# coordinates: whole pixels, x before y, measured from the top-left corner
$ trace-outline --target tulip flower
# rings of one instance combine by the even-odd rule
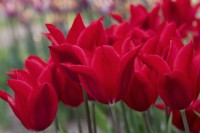
[[[190,43],[180,49],[175,45],[171,45],[170,51],[166,61],[163,60],[160,56],[156,55],[144,55],[142,60],[151,68],[155,70],[158,76],[158,93],[163,100],[166,104],[167,105],[173,109],[180,110],[187,108],[191,103],[193,101],[198,97],[199,93],[199,91],[197,91],[199,87],[199,67],[197,67],[199,63],[198,63],[200,59],[198,56],[195,58],[194,57],[193,45],[194,44]]]
[[[65,77],[65,89],[67,88],[64,93],[68,93],[66,91],[68,90],[72,92],[77,92],[77,94],[82,94],[82,88],[81,88],[79,79],[77,73],[70,70],[66,68],[63,64],[68,63],[79,65],[86,65],[91,62],[92,58],[93,58],[93,54],[96,48],[97,47],[104,44],[106,45],[107,44],[107,40],[105,32],[103,26],[102,22],[102,18],[92,22],[92,23],[85,28],[82,22],[81,15],[77,16],[72,27],[69,32],[66,39],[65,38],[63,34],[54,27],[48,24],[48,28],[51,34],[46,35],[50,38],[54,38],[56,39],[51,39],[54,45],[49,47],[50,48],[51,58],[54,64],[54,69],[56,69],[56,71],[61,71],[61,72],[66,74]],[[78,105],[78,100],[79,102],[83,101],[83,99],[81,95],[77,95],[75,98],[75,96],[70,94],[71,99],[73,99],[74,103],[70,105],[73,106]],[[58,82],[54,85],[56,86],[60,85],[59,81],[61,81],[62,80],[58,80]],[[93,100],[92,95],[88,94],[90,100]],[[75,24],[79,24],[81,26],[78,28],[76,28]],[[62,94],[64,99],[68,99],[67,98]],[[63,86],[61,90],[64,90]],[[75,105],[76,100],[77,102]]]
[[[52,85],[54,89],[57,94],[58,99],[66,105],[70,106],[71,107],[76,107],[82,103],[83,102],[83,98],[82,89],[79,83],[78,77],[71,77],[70,72],[66,71],[58,64],[53,63],[51,59],[48,63],[46,63],[39,58],[34,56],[29,57],[29,61],[30,63],[31,61],[30,59],[33,58],[32,61],[40,65],[43,67],[41,72],[38,74],[41,76],[37,76],[38,82],[41,84],[48,82],[48,83],[52,84]],[[25,66],[30,67],[34,65],[28,65],[28,63],[26,63],[27,65]],[[36,73],[33,71],[32,75],[34,75]],[[28,62],[27,60],[26,62]]]
[[[177,28],[182,36],[186,36],[189,29],[190,30],[192,26],[192,24],[193,22],[197,20],[196,16],[199,6],[199,4],[192,6],[192,4],[190,0],[174,0],[176,1],[170,0],[163,0],[162,6],[162,10],[165,21],[171,22],[175,22],[177,27]]]
[[[133,71],[132,71],[130,79],[131,79],[128,86],[128,90],[125,95],[123,99],[128,106],[133,109],[139,111],[143,111],[147,110],[150,106],[154,104],[157,98],[157,93],[156,84],[157,80],[156,77],[155,72],[151,70],[144,64],[142,62],[139,58],[136,57],[136,58],[132,65],[133,65]],[[124,41],[123,46],[121,49],[122,53],[122,56],[134,49],[135,40],[132,40],[132,37],[129,37]]]
[[[196,101],[185,110],[187,111],[185,111],[188,124],[189,128],[191,133],[199,133],[200,131],[200,125],[199,127],[200,119],[199,115],[200,113],[200,101],[198,100]],[[172,115],[173,117],[172,122],[178,129],[183,130],[184,130],[184,127],[180,111],[176,110],[172,110]]]
[[[48,24],[46,26],[50,33],[45,33],[45,34],[49,39],[52,43],[53,46],[50,46],[51,60],[51,61],[45,69],[43,73],[44,77],[49,77],[45,79],[41,79],[40,82],[46,82],[44,81],[52,82],[60,100],[66,105],[73,107],[75,107],[79,105],[83,102],[83,96],[82,91],[77,74],[74,73],[64,69],[60,64],[64,62],[79,63],[81,63],[78,58],[77,56],[84,51],[81,51],[79,47],[76,47],[79,35],[85,28],[83,21],[80,14],[78,14],[75,19],[70,30],[69,31],[68,35],[65,37],[63,33],[57,28],[54,25]]]
[[[112,46],[103,45],[96,48],[94,52],[94,55],[92,59],[91,64],[83,65],[79,65],[67,63],[62,64],[65,66],[69,69],[73,71],[78,73],[81,84],[88,94],[98,101],[105,104],[110,104],[118,101],[122,99],[125,94],[127,90],[131,75],[134,68],[132,65],[139,49],[139,47],[133,49],[125,54],[124,56],[120,57],[116,52]]]
[[[193,102],[190,106],[185,109],[185,111],[186,117],[190,132],[193,133],[199,133],[200,129],[199,125],[200,121],[200,116],[199,118],[200,110],[200,101],[198,100],[197,100]],[[172,114],[172,124],[177,128],[183,131],[185,130],[184,123],[183,125],[183,120],[181,114],[182,113],[178,110],[174,110],[170,108],[169,107],[168,114],[168,115]],[[161,110],[165,110],[165,105],[163,104],[157,104],[156,107]]]
[[[184,46],[181,41],[181,38],[176,31],[176,28],[175,23],[164,23],[160,25],[159,29],[156,34],[155,34],[150,38],[146,41],[142,49],[143,49],[142,52],[146,54],[156,54],[164,58],[165,60],[167,57],[169,52],[170,46],[171,43],[175,43],[173,44],[177,46],[175,47],[182,47]]]
[[[53,87],[50,83],[46,82],[42,83],[43,84],[38,83],[38,79],[43,69],[43,61],[37,57],[32,56],[27,59],[25,63],[25,69],[21,70],[14,70],[13,73],[9,73],[10,77],[13,77],[13,79],[8,80],[8,84],[14,92],[14,97],[11,96],[5,92],[1,90],[0,91],[0,97],[8,103],[17,117],[26,128],[30,130],[39,131],[46,129],[53,121],[55,117],[57,111],[58,103],[58,99],[55,91]]]
[[[131,108],[138,111],[144,111],[150,108],[155,102],[157,98],[157,87],[156,89],[157,81],[156,76],[154,72],[155,71],[150,70],[147,66],[141,63],[142,62],[138,63],[136,61],[135,65],[135,69],[133,73],[132,74],[130,84],[128,87],[128,90],[124,98],[125,103]]]
[[[80,105],[83,101],[83,96],[82,89],[79,83],[78,77],[70,77],[70,72],[69,72],[62,68],[62,66],[53,63],[49,63],[44,69],[42,73],[40,78],[38,79],[40,83],[49,82],[52,84],[57,94],[59,100],[66,105],[70,106],[71,107],[76,107]]]
[[[130,7],[130,15],[131,13],[130,24],[133,26],[139,26],[143,29],[151,29],[151,28],[153,29],[157,27],[158,26],[160,22],[160,18],[158,14],[160,7],[160,5],[159,4],[154,7],[151,11],[152,12],[148,13],[145,7],[141,5],[135,5],[131,4]]]
[[[57,28],[54,25],[50,24],[46,24],[46,26],[48,30],[51,33],[44,33],[47,37],[52,43],[52,45],[60,45],[65,43],[69,43],[73,45],[76,45],[77,43],[78,38],[80,34],[85,28],[82,18],[80,14],[78,14],[74,20],[73,24],[72,25],[71,29],[70,29],[68,34],[66,38],[63,33]]]

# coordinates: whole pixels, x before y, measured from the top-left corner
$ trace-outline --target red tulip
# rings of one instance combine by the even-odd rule
[[[65,37],[63,33],[57,28],[54,25],[50,24],[46,24],[46,26],[48,30],[51,33],[45,33],[45,34],[52,43],[52,45],[60,45],[66,43],[68,43],[73,45],[75,44],[76,46],[78,38],[80,34],[85,28],[82,18],[80,14],[78,14],[75,19],[70,30],[69,31],[68,35]]]
[[[43,74],[44,75],[49,75],[45,77],[50,77],[52,78],[45,79],[48,81],[52,81],[53,86],[56,90],[60,100],[65,104],[74,107],[79,105],[83,101],[82,88],[80,85],[80,82],[76,73],[69,70],[64,67],[60,65],[64,63],[81,64],[88,64],[93,55],[93,52],[97,46],[102,45],[107,43],[106,35],[104,32],[104,30],[101,17],[99,20],[93,21],[90,25],[85,28],[81,17],[79,13],[75,19],[71,29],[70,29],[68,34],[66,38],[65,37],[61,31],[54,26],[48,24],[47,27],[50,33],[46,34],[48,38],[52,41],[53,45],[54,46],[49,46],[51,55],[52,63],[45,70]],[[57,77],[63,78],[61,80],[57,80],[52,77]],[[91,99],[92,99],[90,95],[89,97]],[[86,55],[84,54],[87,53]]]
[[[198,100],[197,100],[193,102],[190,106],[185,109],[185,112],[188,125],[191,133],[199,133],[200,131],[200,125],[199,127],[200,121],[200,116],[199,118],[200,110],[200,101]],[[172,121],[173,125],[177,127],[179,129],[183,131],[185,130],[185,129],[182,118],[181,113],[179,110],[174,110],[170,108],[169,108],[168,112],[169,116],[171,112],[172,114]],[[165,105],[163,104],[158,104],[155,106],[159,109],[163,110],[165,109]]]
[[[108,46],[104,45],[104,46],[97,47],[94,52],[94,55],[92,59],[91,64],[83,65],[77,65],[66,63],[63,65],[65,66],[71,70],[78,73],[79,74],[79,78],[83,87],[87,92],[88,94],[98,101],[105,104],[112,103],[119,101],[125,94],[127,90],[131,75],[134,68],[133,63],[135,57],[139,49],[140,48],[136,48],[130,51],[123,56],[121,57],[118,55],[112,46]]]
[[[131,4],[130,7],[130,18],[129,22],[132,28],[133,27],[140,27],[141,29],[150,31],[152,30],[156,30],[160,23],[160,19],[159,14],[160,5],[158,3],[155,7],[154,6],[150,12],[147,11],[145,7],[141,5],[137,5]]]
[[[135,63],[135,69],[133,73],[132,74],[130,83],[128,87],[128,90],[125,96],[124,95],[124,100],[129,107],[135,110],[140,111],[144,111],[150,108],[155,102],[157,98],[157,90],[156,86],[157,82],[156,76],[154,72],[155,71],[150,70],[147,66],[138,61],[138,62]]]
[[[40,83],[49,82],[52,84],[55,90],[60,101],[66,105],[73,107],[76,107],[80,105],[83,101],[83,96],[82,89],[79,83],[78,77],[74,77],[71,75],[70,75],[71,73],[62,68],[62,66],[53,63],[49,63],[44,69],[42,73],[40,78],[38,79]]]
[[[199,62],[200,58],[197,58],[198,61],[194,61],[193,53],[193,45],[194,44],[190,43],[189,44],[185,46],[179,50],[175,45],[171,45],[171,47],[167,60],[167,62],[162,59],[162,58],[156,55],[145,55],[143,56],[143,60],[147,65],[156,70],[158,77],[159,75],[158,82],[158,92],[160,96],[167,105],[173,109],[181,110],[186,108],[190,105],[192,101],[196,99],[199,94],[197,90],[199,79],[199,67],[197,67],[197,62]]]
[[[165,20],[169,22],[175,22],[177,27],[180,32],[181,35],[185,36],[187,35],[187,31],[190,30],[191,27],[193,22],[197,19],[195,15],[196,15],[197,11],[198,11],[199,5],[193,6],[192,5],[190,0],[174,0],[176,1],[170,0],[163,0],[162,6],[162,10],[163,14]]]
[[[68,70],[63,69],[63,67],[58,64],[57,65],[57,61],[55,58],[56,63],[54,63],[51,61],[47,62],[49,63],[47,65],[44,61],[43,64],[42,72],[39,73],[40,75],[37,79],[40,84],[42,84],[46,82],[51,83],[53,87],[57,94],[59,100],[64,103],[64,104],[72,107],[76,107],[82,103],[83,102],[83,98],[82,89],[79,82],[78,76],[73,74]],[[69,47],[73,47],[73,45],[69,45],[68,47],[64,47],[64,49],[67,49],[72,52],[76,53],[80,53],[78,50],[75,52]],[[68,45],[61,45],[57,47],[66,46]],[[75,62],[76,60],[74,57],[71,61],[74,59]],[[71,54],[67,55],[70,56],[70,55]],[[65,57],[64,55],[63,59]],[[37,62],[38,64],[40,63],[38,62]],[[56,48],[55,51],[57,50]],[[33,65],[28,65],[31,66]],[[34,70],[33,72],[35,73]],[[27,64],[26,66],[28,66]]]
[[[50,33],[49,33],[44,34],[49,38],[52,43],[53,46],[48,47],[50,48],[51,58],[52,62],[48,64],[43,73],[43,77],[49,77],[45,79],[41,79],[40,82],[47,82],[45,81],[52,82],[52,83],[58,95],[59,99],[60,100],[66,105],[73,107],[80,105],[83,101],[82,89],[79,82],[78,76],[74,73],[64,69],[60,65],[60,63],[66,62],[77,63],[81,63],[78,58],[78,57],[75,56],[81,55],[80,52],[84,52],[79,50],[81,48],[72,45],[77,45],[78,38],[81,33],[85,28],[83,21],[80,14],[78,14],[75,19],[70,30],[69,31],[68,35],[65,37],[63,33],[57,28],[53,25],[49,24],[46,25]]]
[[[196,101],[189,107],[185,110],[187,120],[189,128],[191,133],[199,133],[200,131],[200,125],[199,127],[200,121],[200,116],[199,118],[200,110],[200,101],[198,101],[200,100]],[[182,119],[180,111],[176,110],[172,110],[173,115],[172,113],[173,118],[172,121],[173,123],[178,129],[183,130],[184,130],[183,120]]]
[[[43,69],[44,62],[40,59],[37,57],[31,56],[26,60],[25,65],[25,69],[23,70],[16,70],[12,73],[14,74],[9,73],[10,77],[12,77],[15,79],[8,80],[8,84],[12,89],[14,92],[14,98],[13,98],[8,94],[0,89],[0,98],[1,98],[7,102],[10,106],[15,114],[25,127],[30,130],[39,131],[43,130],[49,126],[53,121],[57,111],[58,103],[58,99],[53,87],[50,83],[46,82],[42,83],[43,84],[38,83],[38,79]]]

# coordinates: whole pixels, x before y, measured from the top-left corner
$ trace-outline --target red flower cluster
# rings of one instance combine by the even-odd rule
[[[89,99],[100,102],[104,104],[111,104],[116,102],[122,100],[131,108],[138,111],[144,111],[150,108],[156,101],[159,95],[166,105],[175,110],[174,115],[174,124],[181,129],[182,125],[178,122],[180,114],[175,111],[185,109],[188,116],[196,115],[191,110],[190,106],[195,103],[198,98],[200,90],[200,56],[199,51],[200,39],[200,30],[196,28],[200,26],[200,20],[196,18],[196,14],[198,6],[193,7],[189,0],[163,0],[163,3],[156,5],[149,13],[142,5],[130,5],[130,19],[124,20],[119,14],[109,14],[117,22],[104,29],[103,22],[103,17],[96,20],[85,26],[80,14],[77,15],[71,28],[66,36],[57,28],[53,25],[49,24],[45,25],[50,33],[44,33],[53,44],[49,47],[51,55],[48,62],[43,62],[39,57],[31,56],[25,62],[25,68],[22,70],[15,70],[9,74],[13,79],[8,81],[9,86],[14,90],[15,98],[13,98],[4,92],[0,90],[0,97],[9,103],[15,114],[28,129],[37,130],[41,130],[47,127],[52,121],[56,113],[58,100],[69,106],[75,107],[81,104],[83,101],[82,87],[87,92]],[[195,125],[194,132],[199,129]],[[194,127],[190,126],[192,132]],[[195,122],[199,123],[199,118]]]
[[[42,75],[42,72],[46,65],[46,63],[38,57],[34,56],[30,56],[25,62],[25,68],[22,70],[13,70],[13,72],[7,74],[13,79],[8,80],[8,84],[12,89],[14,92],[14,98],[13,98],[9,95],[1,90],[0,91],[0,96],[3,100],[7,101],[10,106],[15,114],[20,120],[25,127],[30,130],[35,130],[39,131],[44,129],[50,125],[54,119],[55,116],[57,111],[58,103],[58,99],[55,91],[51,83],[45,82],[39,82],[39,80],[47,78]]]

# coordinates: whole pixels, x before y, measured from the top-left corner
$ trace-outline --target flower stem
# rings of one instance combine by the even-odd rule
[[[87,94],[83,88],[83,92],[85,104],[85,108],[87,120],[88,128],[88,133],[94,133],[92,131],[91,120],[89,106],[88,102],[88,98]]]
[[[147,111],[143,113],[143,117],[145,122],[146,128],[146,132],[148,133],[152,133],[152,132],[151,126],[150,123],[149,119],[150,121],[149,112]]]
[[[95,106],[95,102],[93,102],[92,105],[92,112],[93,118],[92,116],[93,120],[93,132],[96,133],[97,133],[96,124],[96,115]]]
[[[109,105],[109,109],[111,117],[111,118],[113,125],[114,129],[114,133],[120,133],[119,126],[118,128],[117,122],[114,116],[114,111],[112,107],[110,106],[112,105]]]
[[[80,114],[79,116],[80,112],[79,111],[80,107],[75,111],[79,114],[75,116],[78,116],[76,117],[77,121],[77,125],[79,133],[83,133],[80,119]]]
[[[55,133],[59,133],[59,126],[58,121],[58,117],[56,115],[54,123],[55,125]]]
[[[124,119],[125,125],[125,127],[126,133],[130,133],[130,130],[128,122],[127,115],[125,114],[127,114],[125,106],[123,102],[121,102],[122,114]]]
[[[173,115],[172,117],[173,114],[171,112],[169,119],[168,118],[167,129],[167,133],[171,133],[172,129],[172,119]]]
[[[182,112],[181,110],[181,114],[184,126],[185,130],[185,133],[190,133],[189,127],[188,124],[186,114],[184,109]]]
[[[166,122],[167,124],[169,120],[169,116],[168,113],[169,109],[167,105],[165,105],[165,112]]]

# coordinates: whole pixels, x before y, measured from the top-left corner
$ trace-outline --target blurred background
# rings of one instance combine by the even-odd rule
[[[12,93],[6,84],[7,77],[5,73],[9,71],[13,68],[19,69],[23,68],[23,62],[27,57],[29,55],[38,55],[47,61],[49,54],[47,46],[51,44],[42,33],[46,32],[45,24],[48,23],[54,24],[66,34],[74,19],[77,13],[81,12],[85,25],[86,25],[93,20],[97,19],[101,16],[105,16],[104,22],[106,26],[113,22],[112,21],[107,14],[111,12],[115,12],[120,14],[125,17],[128,17],[129,13],[129,4],[133,3],[137,4],[141,3],[149,8],[153,6],[153,5],[160,0],[0,0],[0,88],[12,94]],[[87,128],[85,118],[84,107],[81,106],[77,109],[72,109],[61,104],[60,105],[58,116],[59,123],[63,133],[78,133],[77,127],[81,125],[84,131]],[[0,100],[0,133],[20,133],[25,132],[29,133],[14,116],[13,113],[7,104],[2,100]],[[112,125],[109,119],[109,113],[104,105],[98,105],[96,112],[97,124],[99,132],[105,133],[109,133],[112,127]],[[128,112],[135,119],[130,119],[130,123],[135,126],[135,131],[138,127],[138,131],[144,131],[144,126],[141,114],[134,112]],[[151,108],[153,112],[158,111],[151,117],[154,117],[155,122],[159,123],[158,132],[162,132],[166,128],[164,123],[160,123],[160,119],[164,118],[164,112]],[[44,132],[52,133],[55,132],[53,125]],[[117,107],[122,105],[116,104],[116,113],[120,113],[122,111]],[[125,125],[121,125],[122,128]],[[84,132],[87,133],[87,130]]]

